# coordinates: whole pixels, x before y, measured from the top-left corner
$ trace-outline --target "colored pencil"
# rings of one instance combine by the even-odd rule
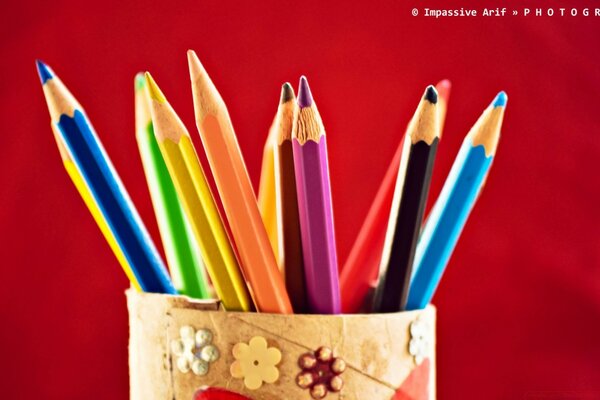
[[[403,135],[376,194],[340,274],[340,287],[342,302],[342,312],[347,313],[358,313],[364,305],[369,292],[376,284],[384,245],[388,220],[393,197],[395,184],[398,173],[404,140]],[[440,132],[442,132],[451,88],[450,80],[442,80],[435,85],[438,92],[438,108],[440,123]]]
[[[297,104],[293,89],[289,83],[285,83],[282,87],[280,101],[275,121],[276,143],[276,174],[277,178],[275,182],[277,196],[280,200],[280,204],[282,235],[282,260],[286,286],[294,309],[298,313],[308,313],[304,271],[301,236],[296,185],[292,139],[292,132],[294,121],[294,117],[297,112]]]
[[[379,280],[372,309],[376,312],[397,312],[405,309],[413,259],[424,211],[439,138],[439,114],[437,108],[437,91],[432,85],[425,90],[424,95],[407,129],[406,136],[393,199],[379,273]]]
[[[254,297],[255,302],[259,311],[285,314],[292,313],[292,308],[282,275],[279,269],[263,222],[261,218],[256,199],[228,112],[224,102],[195,53],[190,50],[188,56],[197,127],[199,131],[215,181],[240,259],[243,271]]]
[[[258,194],[258,204],[261,216],[263,220],[268,237],[278,264],[281,270],[281,258],[280,249],[281,245],[280,230],[281,232],[278,208],[279,206],[275,191],[275,184],[276,176],[275,165],[276,129],[275,120],[269,129],[269,133],[263,149],[263,155],[262,160]]]
[[[55,125],[51,124],[52,129],[56,143],[66,171],[87,207],[93,218],[117,259],[131,284],[136,290],[141,291],[141,288],[135,276],[105,219],[87,185],[69,154]]]
[[[228,238],[200,163],[187,130],[149,73],[145,73],[146,82],[151,102],[151,112],[155,135],[161,152],[174,185],[201,250],[202,257],[218,297],[227,310],[248,311],[253,307],[234,253]]]
[[[141,159],[167,261],[174,284],[179,293],[195,298],[202,299],[210,298],[210,287],[207,282],[197,244],[194,238],[177,196],[175,189],[154,134],[149,100],[146,88],[144,74],[140,73],[135,76],[135,95],[136,139]]]
[[[292,138],[295,172],[299,212],[308,305],[311,312],[323,314],[337,314],[341,312],[337,257],[331,194],[326,137],[323,124],[306,79],[303,75],[300,80],[298,95],[298,110],[294,119]]]
[[[37,66],[52,121],[71,157],[84,180],[133,272],[142,290],[149,292],[176,294],[163,262],[128,194],[85,113],[77,101],[51,69],[38,60]]]
[[[505,92],[500,92],[471,129],[466,137],[423,230],[415,255],[414,270],[408,297],[407,310],[423,309],[431,300],[471,211],[482,189],[497,149],[507,98]]]

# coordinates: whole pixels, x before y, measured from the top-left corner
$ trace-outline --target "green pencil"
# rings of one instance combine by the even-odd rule
[[[151,118],[149,102],[146,91],[144,75],[140,73],[135,76],[136,138],[160,233],[167,260],[175,288],[182,294],[199,299],[211,298],[210,289],[199,252],[199,248],[194,239],[178,198],[172,181],[155,138]]]

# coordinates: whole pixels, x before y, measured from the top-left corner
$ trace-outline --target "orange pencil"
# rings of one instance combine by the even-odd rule
[[[360,310],[369,291],[375,284],[377,280],[388,221],[404,140],[404,135],[390,163],[349,255],[341,270],[340,279],[340,288],[342,300],[342,312],[347,313],[354,313]],[[440,128],[442,132],[445,119],[447,106],[451,88],[450,80],[442,80],[435,86],[439,96],[438,105]]]
[[[194,104],[196,122],[225,212],[228,220],[244,273],[259,311],[286,314],[293,313],[290,300],[263,222],[261,217],[256,199],[225,103],[193,50],[188,50],[188,57]]]

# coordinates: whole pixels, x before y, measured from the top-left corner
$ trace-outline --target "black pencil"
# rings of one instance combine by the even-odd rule
[[[408,127],[400,164],[381,262],[378,282],[373,305],[373,312],[397,312],[405,309],[414,256],[430,183],[435,156],[439,140],[439,114],[437,110],[437,92],[433,86],[428,86],[420,103]]]

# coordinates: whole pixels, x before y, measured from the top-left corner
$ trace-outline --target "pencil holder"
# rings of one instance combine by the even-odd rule
[[[230,312],[223,311],[217,301],[196,301],[186,297],[144,293],[128,290],[127,297],[130,324],[129,357],[131,399],[136,400],[235,400],[344,399],[376,400],[435,399],[435,308],[430,306],[424,310],[385,314],[345,315],[283,315]]]

